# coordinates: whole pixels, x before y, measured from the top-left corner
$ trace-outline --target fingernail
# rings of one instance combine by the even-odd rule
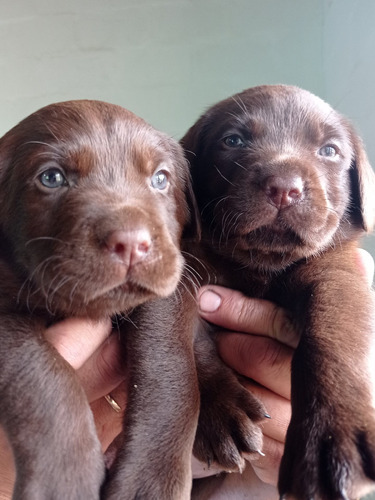
[[[221,304],[222,300],[221,296],[211,290],[206,290],[200,295],[199,300],[199,310],[205,313],[211,313],[217,311]]]

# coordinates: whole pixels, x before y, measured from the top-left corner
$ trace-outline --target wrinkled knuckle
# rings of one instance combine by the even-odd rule
[[[279,307],[275,305],[272,310],[271,315],[271,331],[272,337],[278,339],[280,335],[278,334],[281,330],[282,324],[284,320],[282,311]]]
[[[245,326],[249,323],[249,319],[254,315],[255,308],[255,304],[251,301],[250,301],[243,296],[241,296],[236,300],[237,316],[238,322],[240,326]]]
[[[280,342],[287,344],[291,346],[296,347],[298,340],[298,335],[295,326],[291,317],[285,310],[277,306],[275,306],[272,312],[271,319],[271,336]]]

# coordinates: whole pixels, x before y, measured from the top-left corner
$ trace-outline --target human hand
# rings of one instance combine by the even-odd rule
[[[200,289],[199,300],[201,317],[225,329],[218,334],[218,351],[223,360],[237,372],[251,379],[246,382],[246,387],[262,400],[271,418],[261,423],[264,437],[263,448],[264,457],[253,455],[248,457],[257,476],[265,483],[275,485],[277,484],[279,466],[284,449],[286,430],[289,424],[291,414],[290,397],[291,384],[290,377],[291,361],[299,340],[286,311],[267,301],[248,298],[236,291],[210,285]],[[371,256],[361,248],[356,255],[358,268],[371,285],[373,277],[374,262]]]

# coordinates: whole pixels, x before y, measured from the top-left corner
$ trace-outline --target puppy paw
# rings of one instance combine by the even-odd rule
[[[375,488],[375,418],[362,419],[353,413],[355,404],[350,413],[345,412],[341,416],[329,411],[319,413],[300,421],[293,418],[288,430],[285,450],[280,469],[279,486],[280,498],[285,500],[291,498],[299,500],[351,500],[362,495],[371,482]]]
[[[194,455],[209,466],[214,463],[229,471],[241,471],[245,464],[242,453],[261,453],[262,447],[262,432],[258,424],[262,420],[268,416],[262,404],[242,386],[236,377],[230,372],[227,378],[222,378],[215,383],[201,391],[201,406],[198,427],[194,447]]]

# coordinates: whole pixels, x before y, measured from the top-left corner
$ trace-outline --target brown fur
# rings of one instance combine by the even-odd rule
[[[128,314],[137,327],[125,340],[128,362],[139,389],[131,391],[126,423],[126,444],[105,489],[104,498],[122,499],[145,498],[188,498],[191,484],[190,457],[198,407],[191,335],[158,328],[146,309],[141,306],[130,314],[134,307],[148,300],[157,310],[159,298],[172,294],[177,285],[183,265],[179,247],[182,231],[189,219],[188,201],[192,201],[188,169],[180,146],[122,107],[94,101],[74,101],[47,106],[25,119],[0,140],[0,316],[0,422],[5,428],[14,452],[17,474],[14,498],[39,500],[49,498],[78,500],[98,498],[104,475],[103,460],[88,402],[71,369],[43,338],[43,329],[54,320],[73,315],[96,318]],[[182,415],[181,400],[188,409]]]
[[[292,363],[292,415],[280,472],[279,489],[284,498],[335,500],[354,499],[364,485],[375,484],[375,438],[374,381],[370,376],[375,331],[374,296],[356,266],[356,249],[359,237],[374,226],[374,201],[375,185],[374,176],[360,140],[348,122],[328,105],[308,92],[290,86],[262,86],[247,90],[215,105],[204,114],[181,140],[191,165],[194,188],[202,218],[202,241],[199,247],[188,245],[186,249],[202,261],[201,267],[191,260],[203,278],[199,284],[211,281],[241,290],[250,296],[273,300],[290,311],[301,338]],[[257,422],[264,417],[264,410],[251,395],[246,396],[238,383],[236,391],[232,375],[220,364],[211,348],[212,361],[207,362],[208,337],[206,326],[201,324],[196,347],[201,389],[201,412],[195,452],[202,460],[215,461],[230,469],[241,469],[244,465],[239,452],[254,452],[261,447],[261,435]]]

